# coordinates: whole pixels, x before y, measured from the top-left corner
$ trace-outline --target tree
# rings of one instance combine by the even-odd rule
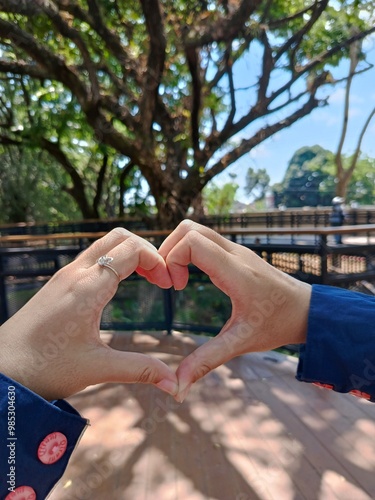
[[[282,204],[288,207],[314,206],[321,205],[330,206],[336,191],[337,180],[335,169],[335,153],[316,145],[312,147],[303,147],[296,151],[289,162],[283,181],[273,187],[277,204]],[[375,159],[367,158],[358,158],[357,167],[348,185],[348,201],[354,201],[360,204],[373,204],[375,200]],[[352,162],[352,158],[348,156],[342,156],[344,167]]]
[[[228,215],[231,211],[232,208],[235,201],[235,197],[237,190],[239,186],[233,182],[229,182],[220,187],[214,183],[207,185],[203,191],[203,196],[204,204],[206,211],[209,215]]]
[[[245,191],[248,196],[252,195],[254,199],[253,202],[258,201],[263,199],[270,182],[270,177],[265,169],[260,169],[256,171],[251,167],[247,170],[246,178]]]
[[[304,147],[297,150],[293,155],[288,165],[283,181],[274,187],[276,198],[276,204],[282,204],[288,207],[315,206],[320,205],[330,205],[334,194],[335,185],[334,180],[334,157],[333,153],[317,145],[312,147]]]
[[[158,222],[161,227],[171,227],[184,217],[191,205],[199,209],[202,190],[208,182],[264,140],[307,115],[315,108],[326,103],[319,93],[321,87],[333,83],[327,65],[331,68],[348,55],[349,46],[373,32],[372,2],[340,0],[331,3],[327,0],[308,0],[262,2],[258,0],[211,0],[142,0],[135,2],[120,0],[30,0],[0,0],[0,72],[11,90],[13,101],[0,99],[1,115],[0,137],[3,144],[21,144],[44,149],[60,163],[71,178],[71,191],[85,216],[99,216],[99,204],[103,202],[101,188],[107,178],[108,156],[114,155],[140,171],[148,183],[158,211]],[[239,79],[239,65],[243,59],[250,60],[254,66],[245,89]],[[95,204],[89,202],[86,181],[87,161],[93,159],[91,186],[96,189]],[[13,104],[20,100],[25,104],[20,110]],[[359,29],[355,34],[350,30],[353,25]],[[78,158],[86,152],[85,162]]]

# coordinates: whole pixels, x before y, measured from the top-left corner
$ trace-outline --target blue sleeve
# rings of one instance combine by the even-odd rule
[[[313,285],[308,322],[307,340],[305,345],[301,346],[299,363],[297,371],[297,380],[311,382],[339,392],[350,392],[355,395],[375,402],[375,297],[347,290],[324,285]]]
[[[0,374],[0,499],[27,498],[39,500],[44,500],[65,471],[71,455],[81,436],[88,425],[88,421],[84,419],[66,402],[61,400],[49,402],[6,376]]]

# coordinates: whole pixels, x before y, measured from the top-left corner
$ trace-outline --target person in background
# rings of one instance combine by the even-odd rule
[[[332,208],[329,221],[331,226],[336,227],[342,226],[345,220],[344,202],[345,200],[341,197],[337,196],[332,199]],[[338,244],[342,244],[342,234],[335,234],[335,242]]]

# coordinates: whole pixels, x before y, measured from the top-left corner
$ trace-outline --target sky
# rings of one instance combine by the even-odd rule
[[[251,167],[256,170],[262,168],[266,169],[271,179],[271,185],[282,180],[289,162],[295,151],[304,146],[310,146],[319,145],[331,151],[336,151],[342,126],[344,95],[344,84],[338,84],[334,86],[329,86],[330,91],[329,102],[327,106],[315,109],[311,114],[275,135],[262,143],[240,159],[223,173],[215,178],[215,182],[220,185],[232,180],[228,174],[236,174],[235,182],[240,186],[237,193],[237,199],[245,203],[250,201],[244,191],[245,177],[248,168]],[[360,75],[356,76],[353,80],[350,102],[349,126],[346,140],[343,150],[344,154],[350,154],[354,151],[360,131],[370,111],[375,105],[375,67]],[[374,117],[368,128],[362,144],[362,154],[375,158],[375,119]],[[368,60],[375,65],[375,36],[366,42],[364,48],[368,55]],[[333,78],[338,78],[348,71],[349,64],[346,60],[340,67],[332,70]],[[241,68],[242,77],[246,79],[246,68]]]

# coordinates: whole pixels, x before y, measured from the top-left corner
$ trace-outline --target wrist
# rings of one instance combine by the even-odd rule
[[[290,283],[292,288],[287,314],[290,322],[289,336],[288,334],[289,341],[285,343],[296,344],[302,344],[306,343],[309,313],[312,289],[312,286],[306,283],[290,278],[294,281]]]

